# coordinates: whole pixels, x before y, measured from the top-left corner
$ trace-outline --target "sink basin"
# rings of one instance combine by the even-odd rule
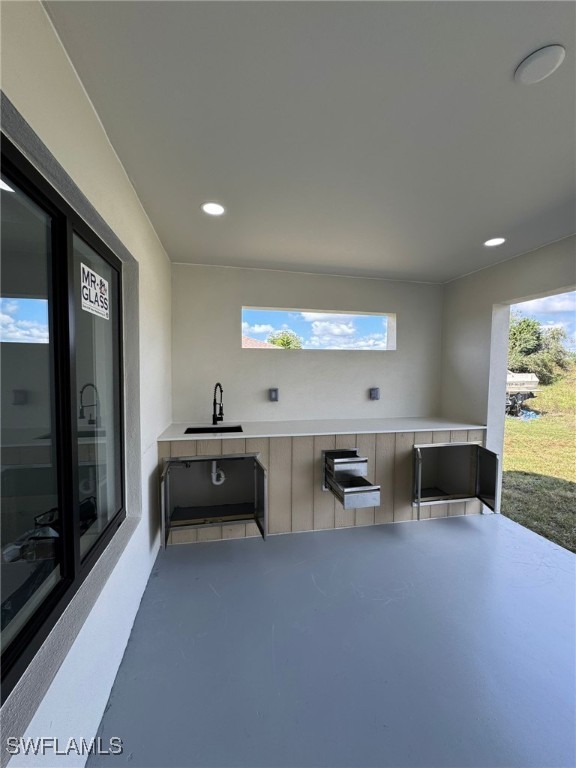
[[[234,433],[243,432],[242,425],[236,425],[227,426],[223,425],[209,425],[211,426],[195,427],[190,427],[185,430],[185,434],[203,434],[226,433]]]

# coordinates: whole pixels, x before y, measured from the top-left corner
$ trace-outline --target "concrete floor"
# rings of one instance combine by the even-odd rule
[[[129,764],[133,768],[322,766],[393,767],[564,768],[575,765],[575,556],[502,516],[493,515],[269,537],[171,547],[160,554],[145,593],[98,735],[123,738],[123,756],[90,758],[89,767]]]

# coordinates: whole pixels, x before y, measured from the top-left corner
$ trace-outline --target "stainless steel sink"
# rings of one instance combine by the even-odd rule
[[[190,427],[185,430],[185,434],[203,434],[226,433],[236,433],[243,432],[243,429],[241,425],[233,425],[229,426],[223,425],[209,425],[211,426],[194,427]]]

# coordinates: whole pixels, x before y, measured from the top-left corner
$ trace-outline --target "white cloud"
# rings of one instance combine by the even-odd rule
[[[318,322],[313,324],[315,331],[304,347],[315,349],[344,350],[387,350],[387,339],[386,334],[378,333],[372,333],[362,336],[356,336],[356,330],[352,325]]]
[[[325,320],[333,321],[334,320],[350,320],[350,313],[340,313],[342,314],[334,313],[308,312],[301,312],[301,317],[307,322],[311,322]]]
[[[246,322],[242,322],[242,330],[246,333],[261,334],[265,334],[273,332],[275,330],[273,326],[269,324],[255,324],[251,326]]]
[[[514,305],[514,308],[519,310],[524,314],[541,313],[572,312],[576,312],[576,291],[567,293],[536,299],[518,304]]]
[[[332,337],[312,336],[307,346],[314,349],[341,350],[387,350],[386,337],[378,339],[368,337],[368,336],[356,338],[345,337],[337,338]]]
[[[569,323],[563,322],[556,322],[548,321],[544,323],[540,323],[540,328],[544,330],[552,329],[556,328],[560,329],[569,330]]]
[[[18,304],[16,301],[8,299],[1,299],[0,309],[4,312],[10,314],[14,314],[18,309]]]
[[[49,342],[49,333],[48,326],[37,322],[31,321],[15,320],[10,314],[0,313],[0,342],[7,342],[34,343],[43,343],[45,344]],[[8,309],[3,303],[3,309]]]
[[[312,333],[314,336],[333,337],[353,336],[356,331],[354,324],[352,322],[344,323],[339,323],[324,321],[314,321],[312,324]]]

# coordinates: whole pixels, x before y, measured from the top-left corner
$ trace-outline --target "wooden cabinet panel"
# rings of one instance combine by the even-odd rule
[[[268,484],[268,524],[270,534],[290,532],[292,527],[292,438],[288,437],[270,438],[270,446]]]
[[[333,495],[328,491],[323,491],[322,487],[324,471],[322,451],[335,448],[335,435],[330,436],[320,436],[314,437],[314,497],[313,520],[314,530],[329,529],[335,527],[335,507],[336,501]]]
[[[222,537],[222,526],[210,526],[212,527],[198,528],[197,533],[198,534],[197,538],[198,542],[212,541],[216,540],[220,540]]]
[[[269,469],[269,450],[270,438],[248,438],[246,441],[246,451],[249,453],[258,453],[260,462],[265,468]]]
[[[197,448],[196,455],[199,456],[222,455],[222,440],[197,440]]]
[[[394,522],[412,520],[416,515],[416,510],[412,508],[412,454],[414,442],[414,433],[396,433],[394,468]]]
[[[221,538],[224,539],[229,539],[244,538],[246,535],[246,525],[238,524],[233,525],[223,525],[221,528],[222,533]]]
[[[380,486],[380,506],[375,509],[374,523],[394,523],[394,466],[396,450],[396,436],[393,432],[389,434],[376,435],[376,454],[374,470],[374,482]]]
[[[478,499],[474,499],[466,502],[466,515],[481,514],[482,512],[482,502]]]
[[[448,516],[449,506],[450,508],[451,504],[437,504],[429,506],[430,512],[430,518],[439,518]]]
[[[222,455],[239,454],[246,453],[246,440],[242,439],[222,439]]]
[[[454,502],[445,506],[449,507],[447,511],[448,516],[458,516],[466,514],[466,502]]]
[[[314,529],[314,437],[310,436],[292,438],[292,531],[307,531]]]
[[[246,532],[245,534],[246,538],[253,537],[261,537],[261,534],[255,522],[251,522],[246,524]]]
[[[170,453],[170,457],[175,458],[191,456],[196,456],[197,446],[197,441],[189,440],[184,441],[173,441],[171,444]]]
[[[468,441],[475,442],[481,442],[484,446],[485,438],[485,434],[486,434],[485,430],[469,430],[467,434],[468,434]]]
[[[158,442],[158,462],[160,466],[162,466],[164,458],[170,458],[171,454],[171,449],[172,443],[166,441],[164,442]],[[2,458],[2,463],[4,464],[11,463],[6,461],[5,462],[4,452]]]

